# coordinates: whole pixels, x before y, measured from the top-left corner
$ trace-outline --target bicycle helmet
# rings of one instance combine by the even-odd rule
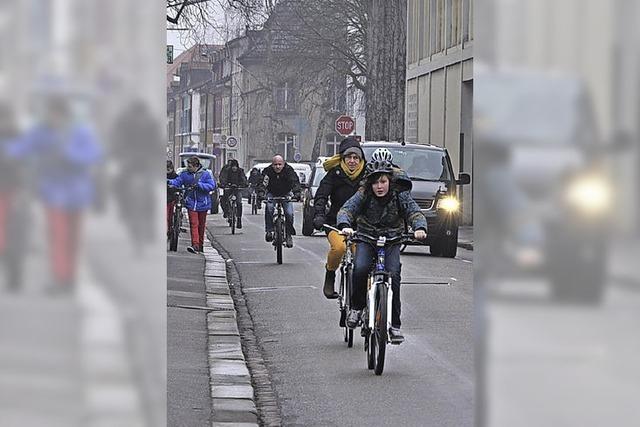
[[[393,156],[391,152],[386,148],[382,147],[383,148],[378,148],[373,152],[371,157],[371,161],[379,161],[377,162],[385,161],[391,163],[393,162]]]
[[[387,173],[389,174],[393,172],[393,167],[392,163],[393,157],[390,151],[386,148],[377,148],[372,154],[371,159],[367,162],[366,167],[366,172],[368,176],[378,173]]]

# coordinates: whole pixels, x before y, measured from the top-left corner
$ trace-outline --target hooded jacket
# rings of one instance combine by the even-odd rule
[[[211,208],[211,199],[209,192],[213,191],[216,187],[215,181],[209,172],[201,167],[194,174],[188,171],[184,171],[179,174],[177,178],[168,180],[167,181],[169,185],[177,187],[188,187],[185,196],[185,205],[188,210],[196,211],[200,212],[207,211]],[[196,181],[196,176],[199,176],[199,180]]]
[[[366,172],[364,168],[355,180],[351,180],[343,170],[340,164],[330,169],[322,180],[314,196],[314,217],[325,217],[325,223],[332,225],[336,224],[337,213],[344,203],[356,193]],[[350,148],[360,148],[360,144],[354,138],[346,138],[340,143],[339,150],[340,155]],[[329,200],[331,205],[328,213],[326,213],[326,207]]]
[[[401,235],[404,231],[405,220],[415,230],[427,230],[427,222],[418,205],[411,197],[410,192],[412,185],[411,181],[401,169],[394,169],[389,192],[385,197],[379,198],[374,195],[369,184],[362,185],[354,195],[342,206],[337,215],[337,224],[340,229],[347,227],[356,228],[363,233],[375,236],[383,235],[392,238]]]

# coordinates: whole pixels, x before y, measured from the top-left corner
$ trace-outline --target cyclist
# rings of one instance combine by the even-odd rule
[[[283,197],[293,193],[293,197],[299,201],[301,197],[301,188],[298,176],[293,168],[285,162],[282,156],[277,155],[273,157],[271,166],[265,168],[262,172],[263,179],[258,184],[258,197],[261,199],[272,197]],[[285,217],[286,231],[286,237],[285,244],[289,249],[293,246],[292,236],[296,234],[294,226],[294,211],[292,202],[285,202],[283,205]],[[265,211],[265,240],[270,243],[273,239],[273,221],[274,203],[267,203]]]
[[[171,229],[172,225],[173,213],[176,201],[177,201],[177,193],[175,189],[167,185],[167,204],[166,208],[167,222],[167,233],[169,233]],[[167,180],[177,178],[178,176],[175,170],[173,162],[170,160],[166,160],[167,174]]]
[[[262,176],[258,168],[255,167],[251,169],[249,178],[248,179],[248,183],[251,190],[248,194],[251,194],[251,191],[256,191],[257,194],[257,187],[259,183],[262,179]],[[258,209],[262,208],[261,207],[259,203],[258,205]],[[250,203],[250,198],[249,201]]]
[[[223,168],[220,174],[220,182],[224,189],[225,188],[230,185],[235,185],[239,187],[247,187],[247,181],[244,170],[239,167],[239,162],[235,159],[230,159],[227,167]],[[225,217],[228,218],[230,223],[229,213],[230,209],[229,200],[232,190],[226,189],[225,190],[221,200],[225,214]],[[242,197],[238,197],[236,193],[237,201],[237,208],[236,215],[237,219],[236,226],[238,229],[242,229]]]
[[[185,196],[185,205],[187,209],[190,225],[191,239],[192,245],[186,248],[190,253],[203,253],[204,236],[207,212],[211,206],[211,199],[208,193],[216,189],[216,184],[211,174],[202,167],[198,157],[192,156],[187,161],[187,170],[180,173],[177,178],[167,180],[169,185],[177,187],[185,186],[187,189]]]
[[[357,224],[358,232],[373,236],[384,235],[391,239],[404,233],[404,221],[412,226],[415,238],[421,240],[426,238],[427,222],[419,207],[410,195],[411,181],[403,171],[392,166],[391,152],[385,152],[374,152],[366,167],[367,175],[365,183],[343,206],[339,211],[337,217],[338,228],[345,234],[354,234],[353,227]],[[366,306],[366,280],[376,256],[375,247],[367,243],[357,242],[354,260],[352,299],[352,306],[347,319],[347,326],[354,329],[360,320],[361,310]],[[401,325],[400,316],[401,312],[400,295],[400,244],[387,247],[385,268],[391,274],[393,295],[391,319],[390,338],[393,343],[401,343],[404,339],[400,329]]]
[[[226,184],[225,177],[227,175],[227,171],[232,167],[233,161],[236,159],[228,159],[227,163],[222,167],[218,175],[218,179],[219,187],[224,189]],[[225,202],[224,193],[221,197],[221,205],[223,212],[223,218],[227,218],[228,216],[226,203]]]
[[[324,162],[323,166],[327,173],[321,181],[314,198],[314,215],[313,224],[316,229],[322,229],[323,224],[336,225],[336,215],[344,203],[355,194],[365,173],[365,167],[364,154],[358,142],[352,137],[347,137],[341,141],[338,154]],[[346,250],[344,239],[335,231],[328,231],[327,236],[330,246],[327,258],[323,292],[326,298],[335,300],[338,296],[334,289],[336,271]],[[330,209],[326,213],[326,205],[330,200]]]

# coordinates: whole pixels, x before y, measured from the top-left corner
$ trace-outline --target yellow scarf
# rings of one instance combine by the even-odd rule
[[[327,172],[339,165],[345,174],[353,181],[357,179],[361,173],[365,166],[365,163],[362,159],[357,167],[352,173],[349,169],[346,163],[342,158],[340,154],[337,154],[332,157],[328,159],[323,163],[323,167]]]

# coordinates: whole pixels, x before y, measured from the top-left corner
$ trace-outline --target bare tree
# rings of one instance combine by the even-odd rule
[[[367,121],[365,139],[370,140],[404,140],[404,116],[406,65],[406,0],[371,0],[370,16],[369,17],[370,29],[368,33],[367,54],[368,60],[366,102]]]

